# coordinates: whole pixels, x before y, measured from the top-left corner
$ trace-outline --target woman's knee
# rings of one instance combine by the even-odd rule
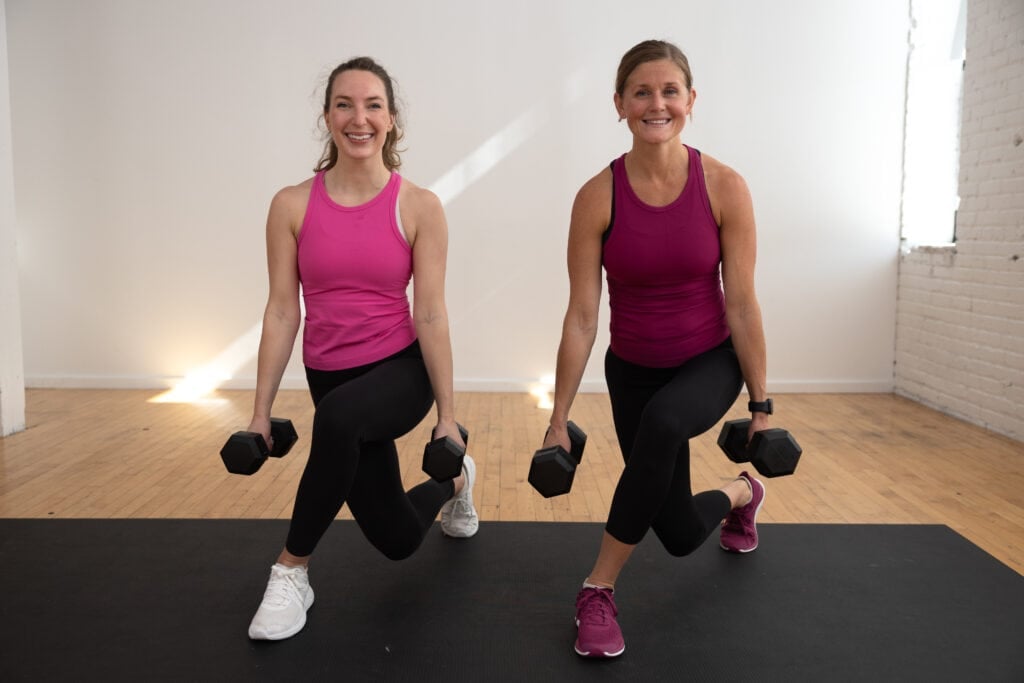
[[[663,546],[671,556],[679,558],[687,556],[696,550],[701,544],[687,543],[682,543],[675,541],[668,541],[662,540]]]
[[[409,511],[402,501],[380,489],[371,493],[368,489],[360,491],[353,490],[348,502],[354,518],[364,536],[382,555],[393,561],[405,560],[416,552],[424,539],[429,527],[424,528],[415,517],[410,516]]]
[[[691,535],[669,534],[655,529],[656,535],[668,554],[674,557],[684,557],[692,553],[703,544],[704,537],[695,537]]]
[[[418,549],[422,541],[420,538],[414,539],[393,539],[388,542],[371,541],[376,548],[388,559],[396,562],[405,560],[412,556]]]
[[[668,553],[675,557],[684,557],[696,551],[718,527],[711,516],[701,514],[700,505],[691,508],[676,501],[673,509],[659,516],[652,524],[652,529]]]

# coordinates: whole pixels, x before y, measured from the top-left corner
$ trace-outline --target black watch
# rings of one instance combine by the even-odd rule
[[[769,415],[773,415],[773,401],[770,397],[761,402],[748,401],[748,411],[752,413],[755,412],[761,412]]]

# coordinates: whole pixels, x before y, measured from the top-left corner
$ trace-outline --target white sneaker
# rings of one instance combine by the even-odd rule
[[[288,638],[299,632],[306,624],[306,613],[315,600],[305,567],[290,567],[280,564],[274,564],[271,569],[270,577],[262,602],[249,626],[248,635],[253,640],[279,640]]]
[[[475,482],[475,463],[470,455],[466,454],[463,461],[463,469],[465,473],[465,485],[460,493],[444,504],[441,509],[441,529],[445,535],[464,538],[473,536],[477,533],[479,524],[478,516],[472,502],[472,489]]]

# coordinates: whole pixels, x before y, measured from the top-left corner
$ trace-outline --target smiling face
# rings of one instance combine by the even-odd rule
[[[685,117],[691,113],[696,94],[689,86],[688,78],[677,64],[668,58],[640,63],[627,77],[621,93],[616,93],[614,99],[619,116],[625,119],[636,140],[654,144],[670,141],[679,136],[685,124]]]
[[[361,69],[348,69],[336,75],[331,84],[324,115],[328,130],[340,154],[356,159],[364,159],[380,156],[388,134],[395,125],[395,117],[391,110],[385,85],[377,75]]]

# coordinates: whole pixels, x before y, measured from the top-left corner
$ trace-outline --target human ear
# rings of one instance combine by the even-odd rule
[[[625,114],[624,110],[622,106],[622,99],[620,95],[616,92],[613,96],[613,101],[617,112],[619,116],[619,121],[621,121],[625,118]]]

